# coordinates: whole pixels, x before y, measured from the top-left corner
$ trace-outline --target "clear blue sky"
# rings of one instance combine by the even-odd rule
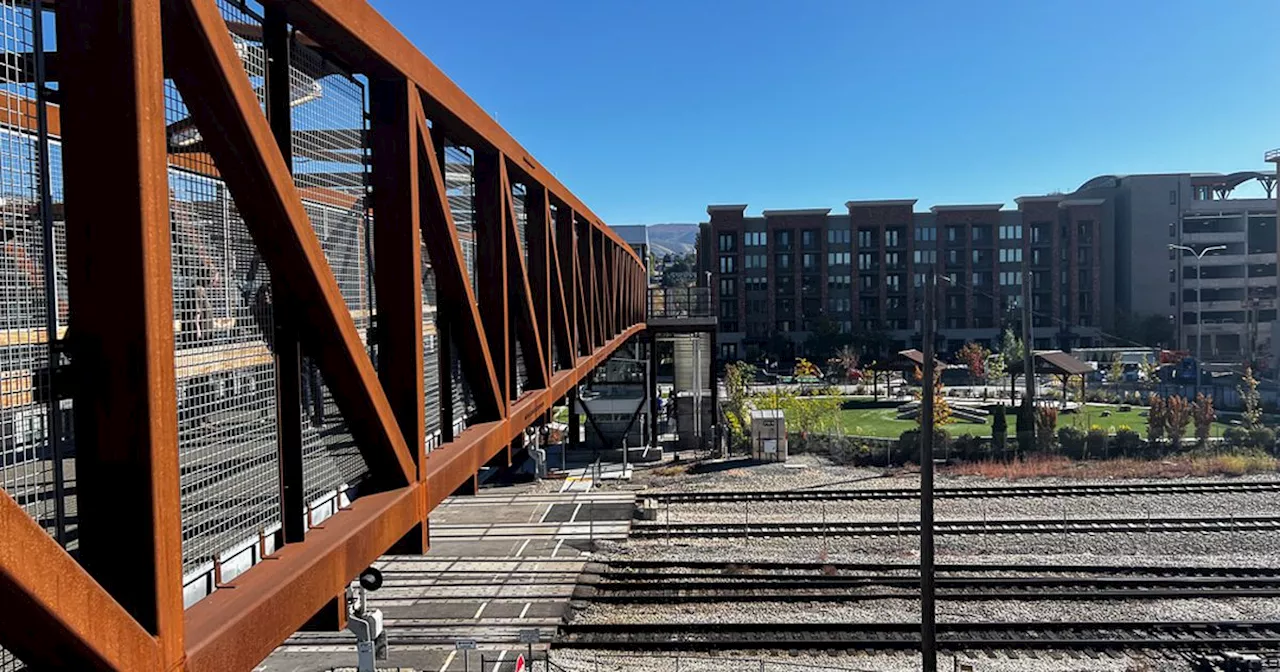
[[[708,203],[749,203],[749,214],[764,208],[841,207],[848,199],[919,198],[919,204],[1006,202],[1023,195],[1072,190],[1092,176],[1113,173],[1263,169],[1262,152],[1280,146],[1279,3],[1274,0],[899,0],[643,0],[591,0],[452,2],[373,0],[374,5],[601,217],[613,224],[701,221]]]

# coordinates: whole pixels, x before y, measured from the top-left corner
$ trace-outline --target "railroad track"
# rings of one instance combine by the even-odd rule
[[[1280,516],[1184,517],[1154,517],[1110,518],[955,520],[935,521],[934,534],[939,535],[1070,533],[1218,532],[1245,532],[1272,531],[1280,529]],[[919,521],[826,521],[821,522],[663,523],[632,524],[630,536],[636,538],[693,537],[704,538],[729,537],[785,537],[914,535],[920,532]]]
[[[653,571],[657,569],[692,569],[680,563],[667,563],[665,567],[640,568],[626,561],[601,568],[586,577],[577,597],[597,602],[619,604],[746,602],[761,600],[788,602],[841,602],[877,599],[916,599],[920,578],[915,565],[795,565],[804,563],[758,563],[754,569],[725,563],[698,571]],[[1064,565],[1025,566],[1005,565],[938,565],[935,582],[939,599],[952,601],[1133,600],[1259,597],[1280,598],[1280,572],[1267,568],[1130,567]]]
[[[1217,494],[1259,492],[1280,492],[1280,481],[1245,482],[1184,482],[1127,484],[1117,483],[1082,485],[1051,485],[944,487],[935,489],[935,498],[951,499],[980,498],[1124,496],[1170,494]],[[780,491],[707,491],[646,494],[646,497],[665,504],[757,501],[782,502],[882,500],[907,500],[919,498],[919,490],[910,488],[887,489],[800,490]]]
[[[552,645],[561,648],[600,648],[626,650],[702,651],[743,649],[906,650],[919,648],[919,623],[709,623],[566,624]],[[1223,648],[1268,648],[1280,646],[1280,622],[1195,622],[1044,622],[1008,623],[944,622],[937,624],[938,647],[947,651],[1028,649],[1073,650],[1139,650],[1158,649],[1201,650]]]

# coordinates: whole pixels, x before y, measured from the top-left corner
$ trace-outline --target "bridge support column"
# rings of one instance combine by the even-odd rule
[[[568,450],[577,450],[580,446],[580,437],[581,433],[580,422],[580,417],[577,410],[579,403],[579,389],[576,384],[569,390],[568,401],[568,439],[567,444]]]
[[[648,346],[648,363],[646,381],[646,391],[648,407],[649,443],[656,448],[660,448],[658,429],[658,398],[657,377],[659,360],[658,355],[658,335],[652,329],[649,333]]]

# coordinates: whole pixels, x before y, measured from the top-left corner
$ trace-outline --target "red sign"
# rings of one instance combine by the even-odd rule
[[[515,672],[525,672],[525,658],[523,654],[522,654],[517,657],[515,668]]]

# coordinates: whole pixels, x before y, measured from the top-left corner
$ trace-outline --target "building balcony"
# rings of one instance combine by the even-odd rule
[[[1247,233],[1243,230],[1235,231],[1189,232],[1184,232],[1181,237],[1181,244],[1196,247],[1208,245],[1237,242],[1245,242]]]
[[[1189,334],[1195,334],[1198,327],[1205,335],[1216,334],[1244,334],[1247,326],[1241,322],[1210,322],[1206,321],[1203,325],[1187,324],[1183,324],[1183,330]]]
[[[1242,277],[1234,277],[1230,278],[1207,278],[1203,279],[1189,278],[1184,279],[1182,285],[1184,289],[1216,289],[1242,287],[1245,286],[1246,279]]]

